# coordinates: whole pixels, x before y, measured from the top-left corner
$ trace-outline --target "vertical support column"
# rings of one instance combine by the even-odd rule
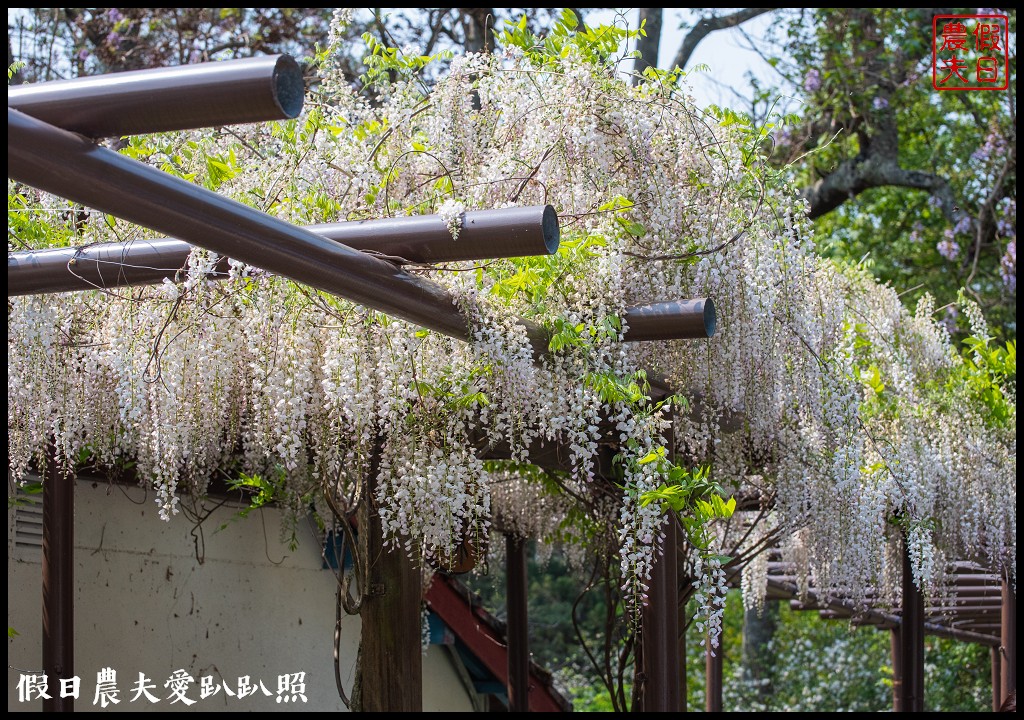
[[[1002,583],[1000,669],[1000,704],[1016,692],[1016,599],[1014,590],[1004,576]]]
[[[993,713],[1000,710],[1003,700],[1001,690],[1001,651],[999,647],[990,647],[991,663],[992,706]]]
[[[723,649],[721,645],[723,638],[720,637],[720,646],[713,652],[709,641],[706,647],[706,712],[723,712],[722,696],[723,688]]]
[[[73,678],[74,671],[74,478],[66,469],[55,445],[51,440],[43,482],[42,608],[43,668],[47,678],[49,699],[43,699],[43,711],[48,712],[74,712],[74,698],[61,696],[61,680]]]
[[[527,566],[524,540],[510,532],[506,537],[507,602],[508,664],[508,692],[510,712],[529,712],[529,663],[527,585]]]
[[[903,550],[902,604],[901,629],[901,652],[903,679],[903,689],[902,712],[922,712],[924,708],[924,598],[919,588],[914,583],[909,552],[904,537]]]
[[[900,626],[898,625],[890,630],[891,648],[891,656],[893,675],[893,712],[902,712],[904,708],[903,683],[902,650],[902,643]]]
[[[421,596],[422,592],[419,567],[408,556],[403,547],[389,548],[384,547],[382,524],[374,501],[382,447],[379,440],[374,447],[363,501],[367,507],[361,515],[359,530],[361,536],[365,536],[366,550],[365,558],[369,564],[368,581],[360,612],[362,630],[357,675],[359,686],[359,709],[366,712],[422,712]]]
[[[648,595],[648,603],[642,613],[642,662],[644,677],[642,708],[644,712],[678,712],[680,703],[678,681],[679,659],[677,655],[678,628],[677,565],[677,554],[678,533],[675,518],[671,517],[666,519],[664,527],[663,555],[655,560]]]
[[[678,638],[677,647],[678,666],[679,712],[687,712],[688,692],[687,663],[687,643],[686,630],[687,626],[686,603],[683,599],[687,596],[687,591],[690,580],[684,575],[680,575],[681,580],[676,592]],[[677,574],[680,573],[679,563],[682,555],[677,550]]]

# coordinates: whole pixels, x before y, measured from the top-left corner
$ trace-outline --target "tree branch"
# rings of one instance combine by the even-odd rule
[[[860,138],[861,153],[855,157],[844,161],[832,172],[816,181],[801,193],[810,204],[809,217],[814,219],[829,212],[868,189],[886,186],[904,187],[925,190],[940,201],[944,215],[954,225],[966,216],[975,222],[971,215],[960,207],[952,187],[945,177],[922,170],[906,170],[899,165],[899,133],[893,109],[887,108],[878,112],[873,133],[864,130]],[[888,95],[883,90],[879,96]]]
[[[23,83],[23,75],[20,69],[11,76],[9,85],[17,85]],[[8,35],[9,57],[8,67],[10,68],[15,62],[15,57],[13,52],[13,48],[10,37],[10,32]]]
[[[877,187],[894,186],[925,190],[940,200],[944,214],[952,223],[956,223],[966,212],[959,208],[952,188],[946,178],[929,172],[918,170],[907,170],[900,167],[895,156],[882,156],[878,153],[870,153],[843,162],[832,172],[818,180],[801,193],[810,205],[808,215],[812,220],[828,213],[866,190]]]
[[[709,18],[701,18],[685,37],[676,55],[673,67],[685,68],[691,56],[700,42],[713,31],[734,27],[753,18],[776,9],[777,8],[746,8],[725,16],[713,16]]]

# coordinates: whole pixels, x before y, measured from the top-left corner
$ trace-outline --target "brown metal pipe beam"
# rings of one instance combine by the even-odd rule
[[[162,283],[164,279],[183,280],[183,270],[193,246],[178,240],[168,239],[155,239],[84,246],[14,252],[8,254],[8,296],[67,292],[94,289],[109,289]],[[218,265],[217,271],[227,275],[228,265],[226,259]]]
[[[447,291],[430,281],[408,273],[386,261],[358,251],[167,174],[11,109],[8,113],[8,176],[15,180],[264,269],[461,340],[469,340],[469,323]],[[710,300],[678,302],[679,317],[691,317],[679,326],[687,338],[697,331],[694,317],[699,314],[705,330],[713,334],[715,325],[706,322],[714,307]],[[522,209],[540,233],[546,248],[551,245],[553,209]],[[524,321],[538,352],[547,351],[541,329]],[[482,224],[485,238],[500,234],[499,223],[489,214]],[[167,262],[168,245],[154,245],[153,262]],[[628,311],[648,320],[656,314],[644,307]],[[690,302],[700,309],[686,315],[685,306]],[[626,338],[630,340],[652,339],[648,334]]]
[[[629,308],[624,312],[623,321],[626,328],[624,339],[631,342],[681,339],[701,339],[713,337],[716,327],[716,314],[714,302],[709,298],[663,302]]]
[[[956,618],[986,618],[997,619],[1001,610],[1000,606],[988,604],[983,605],[979,604],[964,603],[955,606],[939,607],[930,607],[926,608],[927,615],[946,616],[950,615]]]
[[[508,661],[508,695],[510,712],[529,712],[529,660],[526,545],[524,539],[510,532],[506,535],[507,607]]]
[[[9,108],[8,113],[8,176],[15,180],[217,252],[461,340],[470,339],[469,324],[448,292],[435,284],[408,273],[387,262],[352,249],[87,141]]]
[[[974,643],[990,647],[998,645],[999,639],[994,635],[990,635],[976,630],[925,622],[924,627],[925,634],[937,637],[943,637],[963,642]]]
[[[453,241],[437,215],[304,226],[306,230],[351,248],[401,262],[430,263],[554,254],[559,244],[558,218],[551,206],[467,212],[459,241]],[[193,246],[179,239],[157,239],[8,253],[8,296],[75,291],[155,284],[184,279],[182,272]],[[709,298],[659,303],[628,308],[624,314],[629,328],[623,337],[625,342],[712,337],[715,329],[714,302]],[[228,264],[226,258],[217,265],[215,279],[227,278]],[[632,324],[630,318],[645,318],[637,327]],[[543,334],[539,328],[533,328],[535,336]]]
[[[316,225],[307,227],[312,231],[359,250],[378,253],[401,263],[440,263],[555,254],[560,244],[559,222],[555,209],[549,205],[470,211],[464,213],[458,239],[453,239],[444,221],[437,215],[422,215]]]
[[[998,624],[998,611],[992,612],[985,612],[959,611],[952,614],[937,614],[929,619],[940,623],[947,620],[953,627],[965,627],[970,623],[983,623]]]
[[[939,587],[948,589],[952,592],[958,592],[961,587],[967,588],[999,590],[1001,581],[998,575],[988,575],[965,574],[951,576],[950,580]],[[768,565],[769,575],[784,581],[792,581],[797,578],[793,563],[778,562],[770,561]],[[838,588],[832,590],[836,592],[843,590]]]
[[[62,680],[70,680],[74,675],[74,477],[67,472],[55,446],[51,440],[43,483],[42,606],[42,651],[43,669],[48,679],[49,697],[43,699],[43,712],[72,712],[74,708],[74,697],[61,697]]]
[[[436,215],[311,225],[303,229],[355,249],[401,263],[434,263],[554,254],[559,246],[559,223],[554,207],[547,205],[466,212],[458,240],[453,240],[444,222]],[[193,246],[179,239],[155,239],[10,253],[8,257],[8,296],[154,284],[179,279]],[[216,269],[222,278],[228,276],[228,261],[224,258]]]
[[[8,87],[8,106],[57,127],[95,138],[181,130],[296,118],[302,109],[305,90],[302,70],[294,59],[286,55],[273,55],[245,59],[116,73],[51,82]]]
[[[948,590],[954,593],[959,592],[959,588],[963,587],[968,588],[987,588],[998,593],[1000,586],[1000,580],[998,576],[959,575],[951,582],[947,583],[939,588]]]
[[[1001,588],[997,585],[980,585],[976,586],[957,586],[951,596],[955,599],[965,598],[972,599],[985,599],[990,598],[996,600],[1001,599]]]

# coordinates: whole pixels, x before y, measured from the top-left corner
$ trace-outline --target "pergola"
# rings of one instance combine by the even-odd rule
[[[285,55],[129,73],[9,88],[8,173],[11,179],[163,233],[166,239],[9,254],[9,296],[180,281],[192,246],[205,248],[224,257],[213,277],[225,276],[229,257],[466,342],[471,336],[469,320],[443,288],[404,269],[403,265],[554,253],[559,243],[558,217],[550,206],[466,212],[458,244],[451,242],[445,224],[436,215],[298,227],[101,147],[96,138],[294,118],[302,111],[304,86],[299,65]],[[801,592],[790,566],[770,564],[769,593],[812,610],[891,630],[899,683],[895,706],[901,710],[923,710],[923,637],[928,632],[993,646],[994,701],[1015,689],[1015,595],[1005,580],[976,567],[961,566],[954,577],[956,605],[926,608],[905,567],[901,611],[859,607],[840,593]],[[402,552],[384,550],[381,523],[371,508],[362,527],[374,563],[360,614],[363,624],[364,704],[366,710],[420,710],[420,572]],[[684,635],[679,616],[680,580],[677,564],[680,536],[675,520],[665,524],[665,554],[656,562],[643,618],[639,672],[643,672],[642,710],[675,711],[685,708],[685,675],[680,644]],[[52,681],[73,676],[72,471],[50,461],[45,476],[43,546],[44,670]],[[530,710],[525,544],[510,533],[507,537],[509,642],[507,679],[511,710]],[[627,342],[712,337],[715,329],[714,302],[707,298],[669,301],[626,309]],[[531,461],[544,467],[565,468],[569,454],[564,447],[549,445],[531,448]],[[721,710],[721,668],[708,659],[709,710]],[[547,352],[547,339],[542,329],[523,319],[537,356]],[[72,710],[72,698],[52,698],[44,709]],[[505,450],[480,443],[481,457],[502,458]],[[670,389],[653,382],[653,399],[667,396]],[[717,676],[717,708],[711,701]],[[373,462],[368,483],[376,482]]]
[[[463,341],[470,339],[470,323],[445,289],[402,268],[403,263],[488,259],[554,253],[559,243],[558,217],[550,206],[465,213],[459,244],[451,243],[445,223],[435,216],[297,227],[100,146],[95,138],[294,118],[302,109],[304,83],[297,63],[286,55],[134,72],[9,88],[8,174],[11,179],[168,235],[168,239],[8,254],[9,296],[179,281],[192,244],[247,263]],[[364,533],[371,557],[381,557],[370,570],[369,589],[362,604],[364,677],[373,679],[362,694],[365,710],[416,710],[420,709],[419,571],[402,552],[384,552],[381,524],[371,509]],[[55,452],[44,476],[43,566],[44,670],[52,681],[73,676],[73,474],[57,462]],[[658,562],[652,584],[652,601],[645,612],[645,710],[672,710],[678,707],[678,659],[666,639],[677,636],[675,562]],[[711,299],[666,302],[626,309],[627,341],[711,337],[716,321]],[[513,710],[529,709],[525,574],[510,575],[509,692]],[[532,452],[537,463],[561,466],[567,454],[563,448],[549,446]],[[548,351],[544,330],[524,320],[537,355]],[[510,565],[525,568],[523,543],[509,539]],[[73,710],[72,698],[52,698],[44,709]],[[502,457],[502,448],[483,448],[486,457]]]
[[[926,604],[923,595],[913,582],[908,554],[903,552],[901,593],[897,603],[875,593],[862,598],[839,588],[819,588],[811,578],[802,577],[795,562],[782,560],[778,550],[769,550],[766,600],[789,603],[792,610],[817,612],[823,619],[845,621],[857,626],[867,626],[890,631],[894,711],[923,712],[926,693],[924,678],[924,636],[929,635],[983,645],[991,650],[992,707],[996,712],[1016,687],[1016,656],[1015,593],[1008,579],[974,562],[955,562],[950,564],[942,582],[933,590],[934,604]],[[722,652],[706,653],[706,711],[722,712]],[[741,569],[735,568],[729,578],[731,587],[739,587]]]

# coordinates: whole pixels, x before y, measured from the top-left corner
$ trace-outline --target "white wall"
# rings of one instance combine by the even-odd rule
[[[336,689],[332,662],[336,581],[331,571],[321,569],[319,538],[308,528],[300,528],[298,549],[292,553],[280,540],[281,512],[268,508],[234,521],[239,507],[222,507],[193,532],[193,523],[179,515],[167,524],[158,518],[155,503],[142,489],[78,481],[75,491],[75,674],[82,678],[77,710],[100,710],[93,705],[98,671],[109,666],[116,670],[121,702],[106,711],[344,711]],[[8,642],[8,710],[41,710],[41,702],[21,703],[18,695],[19,669],[39,673],[41,668],[41,551],[16,548],[13,541],[14,509],[8,508],[8,624],[20,634]],[[449,653],[439,646],[431,646],[424,660],[424,710],[471,711],[472,702]],[[261,680],[273,696],[227,697],[224,691],[200,700],[200,677],[206,675],[237,690],[239,676],[249,675],[254,685]],[[343,617],[341,667],[345,690],[350,693],[359,633],[359,618]],[[305,703],[277,703],[279,675],[305,672]],[[196,704],[171,703],[165,681],[180,668],[197,680],[186,694]],[[148,677],[160,702],[130,701],[140,672]],[[197,541],[203,562],[197,559]]]

